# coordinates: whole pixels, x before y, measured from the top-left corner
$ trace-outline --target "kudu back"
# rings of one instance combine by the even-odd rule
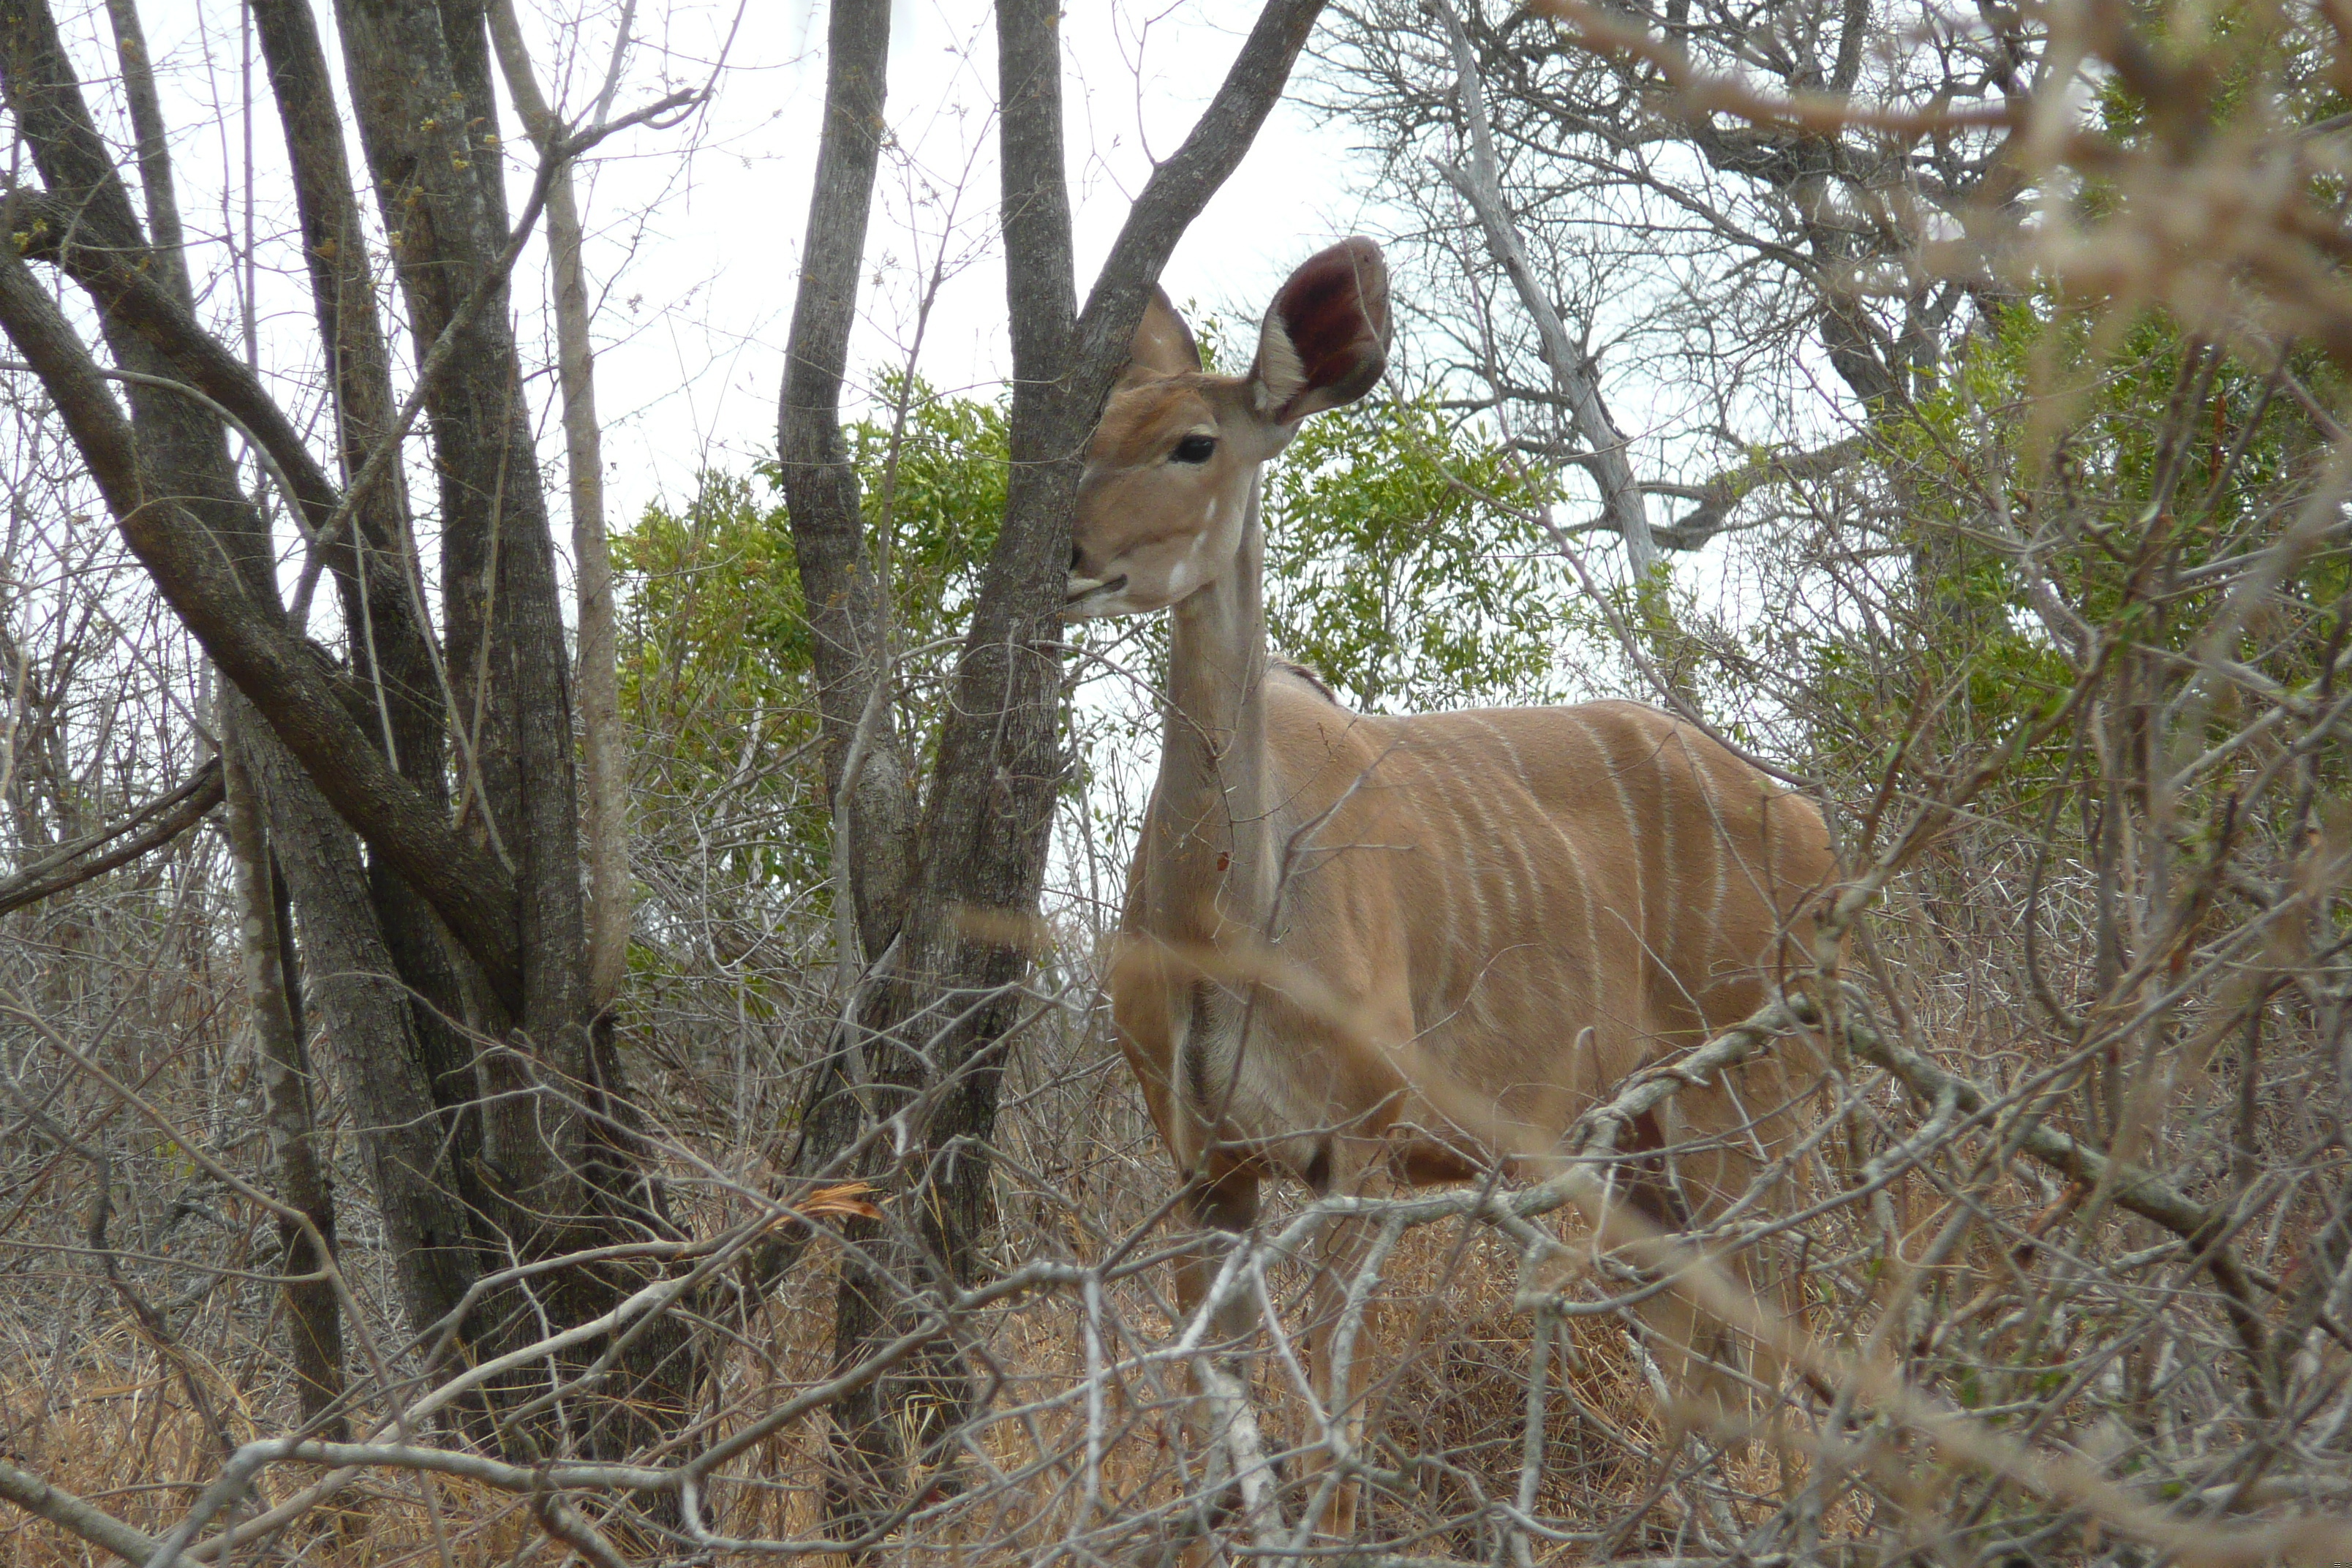
[[[1286,1174],[1321,1194],[1475,1178],[1500,1164],[1536,1168],[1574,1121],[1628,1074],[1749,1015],[1809,957],[1807,906],[1834,868],[1820,813],[1692,726],[1633,701],[1394,716],[1355,713],[1265,646],[1259,474],[1307,416],[1363,396],[1383,374],[1389,332],[1386,270],[1377,247],[1354,237],[1307,260],[1276,295],[1246,376],[1203,373],[1188,327],[1161,295],[1150,306],[1091,445],[1079,494],[1067,617],[1170,612],[1171,638],[1161,765],[1130,874],[1111,989],[1118,1036],[1186,1187],[1182,1209],[1202,1242],[1179,1272],[1179,1301],[1189,1315],[1204,1300],[1229,1234],[1252,1226],[1262,1180]],[[1703,1221],[1748,1188],[1799,1128],[1791,1097],[1810,1079],[1772,1056],[1724,1079],[1684,1090],[1632,1139],[1629,1203],[1666,1230]],[[1654,1354],[1685,1391],[1721,1386],[1722,1337],[1668,1293],[1643,1310]],[[1328,1399],[1335,1309],[1366,1237],[1344,1223],[1324,1232],[1308,1341],[1318,1391]],[[1341,1539],[1353,1532],[1354,1486],[1328,1487],[1320,1528]],[[1214,1334],[1237,1342],[1256,1327],[1247,1295],[1222,1310]],[[1340,1415],[1350,1444],[1360,1435],[1360,1405]]]

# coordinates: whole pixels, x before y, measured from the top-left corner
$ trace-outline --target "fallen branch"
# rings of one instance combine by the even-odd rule
[[[131,1563],[145,1563],[157,1552],[160,1542],[98,1509],[74,1494],[53,1486],[39,1476],[0,1460],[0,1497]]]

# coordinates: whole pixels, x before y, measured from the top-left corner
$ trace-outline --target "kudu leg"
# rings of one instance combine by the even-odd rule
[[[1336,1219],[1318,1236],[1315,1250],[1307,1344],[1309,1374],[1319,1416],[1349,1457],[1360,1456],[1364,1433],[1364,1403],[1353,1370],[1361,1342],[1360,1326],[1352,1344],[1340,1344],[1349,1295],[1367,1260],[1374,1232],[1360,1219]],[[1354,1537],[1360,1482],[1353,1475],[1343,1475],[1331,1484],[1317,1523],[1319,1535],[1342,1542]],[[1324,1431],[1312,1427],[1303,1435],[1301,1468],[1310,1505],[1323,1487],[1337,1457]]]
[[[1756,1361],[1760,1346],[1721,1316],[1698,1305],[1693,1290],[1675,1288],[1652,1298],[1639,1307],[1647,1349],[1674,1398],[1675,1425],[1696,1426],[1735,1444],[1761,1413],[1759,1389],[1770,1387],[1778,1368]],[[1745,1194],[1765,1167],[1735,1142],[1688,1151],[1674,1161],[1654,1155],[1621,1171],[1620,1191],[1630,1217],[1655,1237],[1627,1248],[1650,1268],[1663,1273],[1690,1265],[1696,1244],[1686,1237],[1700,1216],[1720,1212]],[[1713,1258],[1703,1267],[1759,1301],[1754,1273],[1761,1260],[1743,1251]],[[1666,1141],[1653,1117],[1645,1116],[1635,1124],[1634,1149],[1663,1149]],[[1741,1106],[1724,1104],[1709,1120],[1719,1126],[1745,1117]],[[1690,1097],[1697,1101],[1708,1091],[1697,1089]]]
[[[1258,1326],[1255,1293],[1244,1279],[1216,1305],[1189,1371],[1184,1418],[1188,1449],[1200,1468],[1195,1480],[1211,1493],[1202,1521],[1211,1531],[1241,1514],[1250,1533],[1273,1522],[1275,1480],[1248,1403],[1249,1375],[1246,1358]],[[1193,1232],[1176,1267],[1177,1302],[1182,1318],[1179,1332],[1187,1331],[1204,1307],[1238,1240],[1251,1231],[1257,1215],[1260,1178],[1253,1172],[1236,1171],[1191,1187],[1182,1202],[1182,1214]],[[1188,1568],[1208,1563],[1214,1549],[1206,1538],[1188,1542],[1181,1557]]]

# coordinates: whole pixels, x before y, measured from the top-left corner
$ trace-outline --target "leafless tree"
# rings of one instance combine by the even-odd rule
[[[419,359],[410,393],[397,397],[328,59],[306,5],[257,4],[252,14],[286,140],[333,406],[331,455],[321,455],[239,352],[195,314],[156,96],[129,0],[111,7],[137,134],[143,223],[47,5],[38,0],[0,16],[0,77],[23,162],[4,200],[23,243],[0,278],[0,324],[41,384],[134,554],[229,685],[221,729],[231,776],[251,790],[252,920],[270,923],[281,869],[321,1024],[352,1088],[412,1324],[454,1322],[459,1342],[496,1346],[539,1312],[591,1317],[625,1279],[574,1269],[545,1292],[477,1305],[467,1293],[494,1258],[572,1251],[584,1237],[662,1230],[621,1116],[617,1058],[595,1037],[583,917],[568,655],[546,515],[507,306],[507,275],[561,169],[611,126],[551,134],[528,211],[509,221],[480,9],[357,5],[338,16],[345,75]],[[309,642],[278,583],[268,508],[237,482],[231,437],[271,476],[311,549],[310,571],[332,576],[345,635],[339,658]],[[431,601],[402,471],[410,425],[429,413],[442,554]],[[256,1000],[281,1009],[293,993],[263,978]],[[70,302],[54,296],[36,268],[75,285]],[[289,1100],[288,1157],[304,1145]],[[677,95],[628,123],[684,106]]]
[[[626,83],[563,123],[535,99],[530,16],[382,0],[340,12],[336,61],[301,5],[254,0],[257,79],[288,138],[322,377],[264,379],[242,318],[213,302],[130,0],[63,16],[0,4],[0,84],[23,152],[0,244],[0,1550],[25,1561],[2329,1563],[2352,1556],[2351,334],[2336,80],[2352,47],[2325,8],[1960,16],[1538,5],[1354,8],[1326,48],[1327,88],[1392,137],[1397,189],[1424,203],[1406,340],[1531,461],[1597,473],[1603,527],[1634,542],[1630,502],[1689,482],[1698,510],[1654,531],[1668,549],[1735,521],[1751,601],[1652,618],[1584,555],[1581,522],[1530,509],[1528,524],[1591,592],[1559,608],[1571,655],[1809,794],[1833,826],[1838,870],[1752,1015],[1659,1052],[1563,1119],[1565,1131],[1450,1190],[1291,1192],[1193,1251],[1191,1310],[1168,1287],[1175,1187],[1097,986],[1110,899],[1056,898],[1048,850],[1066,798],[1075,671],[1128,650],[1061,640],[1080,453],[1174,241],[1282,91],[1321,6],[1276,0],[1197,130],[1146,189],[1083,306],[1070,253],[1056,13],[1032,0],[997,9],[1012,500],[929,736],[843,431],[886,99],[888,6],[842,0],[780,432],[835,866],[788,882],[723,878],[710,862],[755,847],[796,784],[756,723],[698,784],[659,754],[637,775],[648,830],[634,849],[647,907],[614,1029],[586,890],[619,848],[572,784],[575,720],[541,461],[524,415],[561,405],[576,524],[593,513],[580,324],[557,321],[555,375],[532,381],[502,295],[506,271],[550,220],[552,310],[580,279],[559,175],[596,135],[637,130]],[[1709,1352],[1738,1396],[1685,1407],[1654,1327],[1674,1292],[1724,1328]],[[1628,1185],[1670,1186],[1738,1142],[1759,1184],[1665,1237]],[[494,43],[526,132],[505,150],[531,191],[503,211],[488,110]],[[1801,1080],[1745,1118],[1698,1118],[1681,1097]],[[1351,1539],[1316,1534],[1338,1477],[1360,1491]],[[1698,390],[1664,424],[1630,415],[1651,380]],[[351,175],[336,81],[348,86],[373,211]],[[1370,1239],[1314,1276],[1319,1239],[1346,1226]]]
[[[1853,0],[1721,5],[1686,0],[1627,13],[1657,44],[1650,52],[1587,52],[1538,8],[1378,0],[1341,7],[1318,78],[1325,105],[1372,135],[1383,187],[1411,214],[1433,372],[1496,406],[1542,460],[1585,470],[1604,501],[1600,525],[1635,540],[1626,487],[1691,506],[1653,531],[1667,549],[1696,549],[1735,520],[1740,500],[1775,472],[1818,479],[1852,458],[1854,434],[1937,372],[1995,287],[1980,277],[1938,275],[1926,256],[1977,210],[2012,211],[2023,189],[1998,122],[2034,81],[2043,35],[2011,6],[1979,7],[1970,16]],[[1826,101],[1843,97],[1945,106],[1935,135],[1902,138],[1869,119],[1746,119],[1678,91],[1691,75],[1728,72],[1760,90]]]

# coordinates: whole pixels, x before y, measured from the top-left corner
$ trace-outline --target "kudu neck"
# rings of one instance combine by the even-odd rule
[[[1263,536],[1253,487],[1237,555],[1227,574],[1172,606],[1168,700],[1160,777],[1153,816],[1172,879],[1169,890],[1193,906],[1185,921],[1202,939],[1213,939],[1235,923],[1262,933],[1273,900],[1265,685],[1268,664],[1263,591]]]

